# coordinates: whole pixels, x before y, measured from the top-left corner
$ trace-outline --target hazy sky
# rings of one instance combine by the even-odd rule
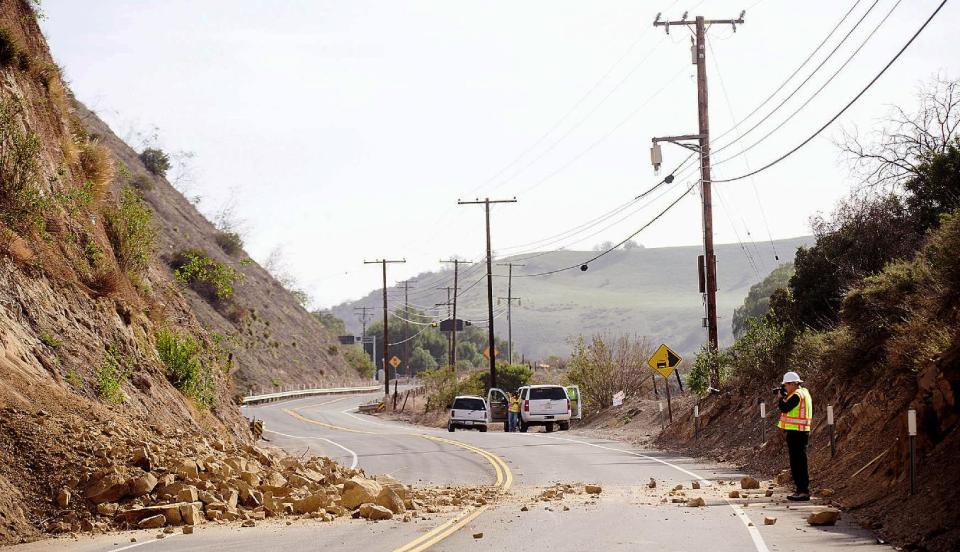
[[[939,2],[934,0],[905,0],[837,77],[798,115],[742,156],[741,149],[757,142],[811,97],[856,49],[898,1],[892,0],[795,2],[783,0],[463,1],[369,1],[44,0],[44,32],[76,95],[126,138],[158,128],[161,147],[195,153],[189,194],[202,196],[201,209],[210,214],[233,202],[246,224],[247,251],[260,260],[281,244],[289,268],[321,307],[355,298],[380,285],[379,267],[362,265],[363,259],[406,257],[408,264],[391,266],[391,281],[437,268],[442,257],[481,258],[484,244],[482,208],[456,205],[458,198],[517,196],[518,203],[493,209],[493,249],[508,255],[537,247],[518,247],[581,225],[623,204],[656,181],[648,154],[651,136],[696,133],[696,85],[687,30],[673,27],[669,36],[650,25],[658,12],[675,19],[684,12],[729,19],[747,7],[746,23],[734,34],[728,26],[710,28],[708,59],[712,133],[717,138],[769,96],[811,52],[850,7],[857,6],[838,32],[788,87],[755,116],[713,144],[715,151],[746,131],[778,104],[873,5],[858,29],[813,78],[767,121],[716,156],[715,177],[732,177],[762,165],[797,144],[853,97],[905,42]],[[852,182],[834,144],[841,126],[834,126],[795,156],[750,180],[716,185],[716,241],[758,241],[807,234],[810,215],[828,210],[849,191]],[[955,38],[960,6],[951,2],[905,55],[838,123],[868,129],[894,102],[910,106],[918,84],[937,72],[960,76],[960,43]],[[640,203],[590,231],[546,246],[585,250],[604,240],[619,241],[646,222],[686,188],[686,174],[668,194]],[[699,200],[693,193],[636,239],[649,247],[700,243]],[[672,168],[686,156],[686,149],[664,144],[664,166]],[[758,247],[758,263],[765,272],[775,264],[767,248]]]

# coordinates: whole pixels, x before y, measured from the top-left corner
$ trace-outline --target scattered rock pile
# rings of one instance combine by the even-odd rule
[[[299,459],[276,450],[191,437],[180,431],[170,436],[159,435],[141,440],[119,438],[108,430],[92,429],[82,477],[66,481],[52,495],[58,510],[45,529],[51,532],[98,532],[110,529],[159,528],[182,525],[190,527],[207,522],[243,522],[245,527],[270,517],[300,517],[328,521],[347,515],[372,520],[387,520],[399,515],[406,522],[423,513],[442,512],[445,508],[485,504],[497,496],[496,488],[448,488],[414,490],[389,476],[367,477],[362,470],[342,467],[328,458],[318,457]]]

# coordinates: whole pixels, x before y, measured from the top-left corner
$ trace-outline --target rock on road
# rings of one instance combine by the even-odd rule
[[[839,550],[855,546],[860,550],[891,550],[845,520],[833,528],[811,528],[804,519],[815,506],[786,505],[775,497],[725,501],[729,489],[719,482],[739,481],[739,475],[720,467],[654,451],[633,449],[625,443],[595,439],[574,431],[548,434],[459,431],[455,433],[382,420],[356,413],[357,405],[377,395],[328,397],[313,397],[244,408],[245,415],[263,420],[271,444],[295,453],[326,455],[345,465],[357,464],[370,474],[386,473],[417,487],[445,485],[499,485],[505,489],[503,498],[482,507],[467,506],[461,513],[428,514],[407,524],[399,520],[376,522],[344,519],[333,522],[266,520],[251,528],[209,523],[197,526],[194,535],[173,534],[157,540],[155,530],[86,537],[53,539],[9,548],[18,552],[49,551],[94,552],[133,550],[140,552],[303,550],[395,550],[406,552],[425,550],[598,550],[782,551]],[[537,501],[535,495],[554,484],[599,484],[603,491],[598,495],[569,493],[562,501]],[[685,497],[704,497],[707,505],[697,508],[661,500],[676,485],[683,484]],[[777,524],[764,526],[765,515],[779,518]],[[646,486],[651,477],[658,481],[655,490]],[[694,480],[700,481],[701,490],[689,489]]]

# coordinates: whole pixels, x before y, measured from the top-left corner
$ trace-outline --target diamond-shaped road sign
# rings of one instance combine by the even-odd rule
[[[673,370],[683,359],[663,343],[660,346],[647,362],[652,368],[657,371],[665,378],[669,377]]]
[[[401,361],[398,357],[394,355],[389,361],[389,363],[392,367],[396,369],[401,363]]]
[[[488,359],[490,358],[490,350],[489,346],[485,348],[482,355]],[[500,357],[500,352],[495,347],[494,352],[496,357]]]

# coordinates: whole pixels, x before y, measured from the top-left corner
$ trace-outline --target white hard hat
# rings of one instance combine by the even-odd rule
[[[798,373],[792,371],[788,371],[790,372],[785,373],[783,377],[782,384],[791,383],[803,383]]]

